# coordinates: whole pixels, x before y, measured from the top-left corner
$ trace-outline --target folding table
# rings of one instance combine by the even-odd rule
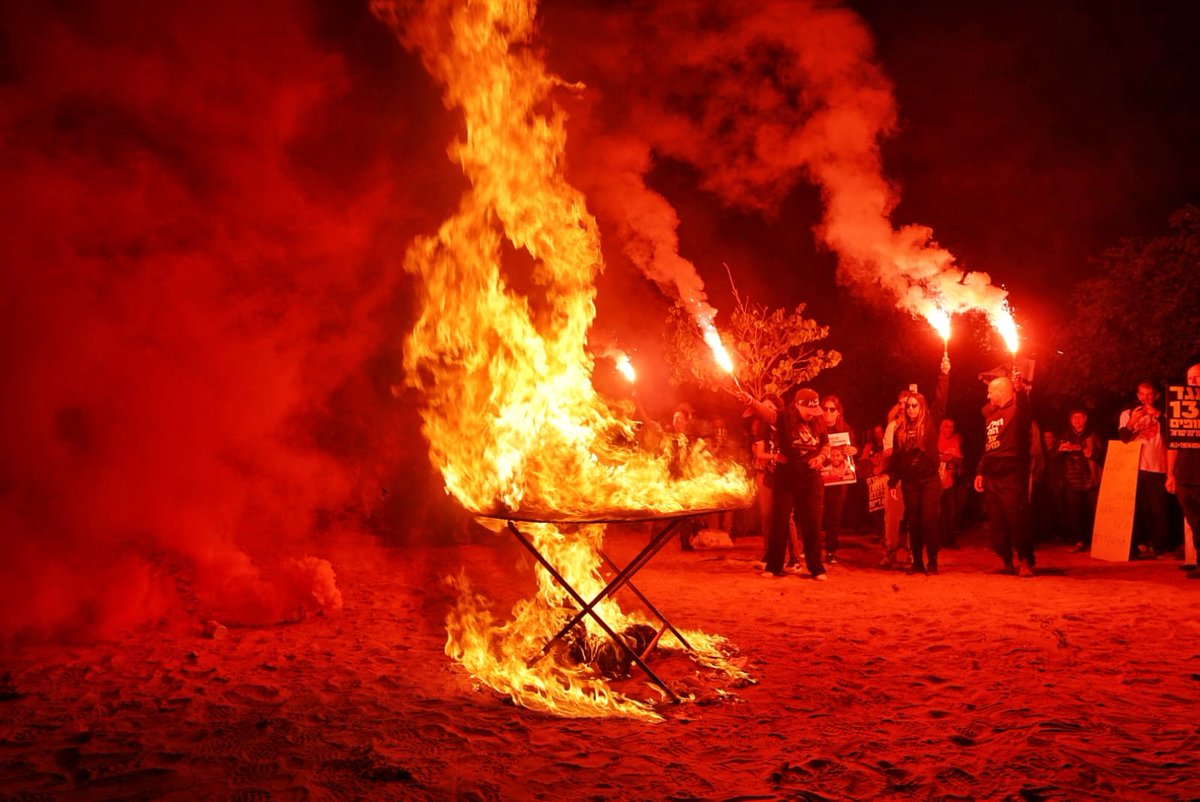
[[[667,543],[678,526],[690,517],[720,512],[727,508],[707,508],[667,513],[648,511],[624,514],[619,517],[556,518],[524,518],[506,515],[508,529],[574,600],[581,609],[529,661],[530,666],[543,658],[553,646],[587,616],[591,616],[619,648],[657,685],[676,703],[681,699],[647,664],[647,657],[667,630],[690,652],[696,652],[683,636],[631,581],[632,577],[646,565]],[[623,569],[601,550],[599,555],[616,574],[591,601],[585,599],[538,550],[526,534],[518,528],[517,523],[587,524],[659,521],[664,525]],[[602,618],[595,608],[599,602],[626,586],[634,593],[661,624],[647,646],[639,653]]]

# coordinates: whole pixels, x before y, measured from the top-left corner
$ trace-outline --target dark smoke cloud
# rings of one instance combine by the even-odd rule
[[[0,522],[6,558],[0,562],[0,640],[13,635],[106,634],[140,623],[217,613],[232,622],[259,623],[341,604],[333,566],[320,556],[330,514],[375,493],[398,458],[424,466],[419,438],[395,429],[411,419],[387,393],[401,315],[397,240],[422,214],[397,199],[436,180],[418,166],[403,173],[408,185],[397,190],[391,150],[418,136],[395,111],[404,97],[370,108],[361,79],[368,67],[313,36],[317,13],[305,2],[6,4],[0,11],[0,142],[5,191],[0,198],[0,260],[4,265],[0,430]],[[370,430],[391,427],[373,444]]]

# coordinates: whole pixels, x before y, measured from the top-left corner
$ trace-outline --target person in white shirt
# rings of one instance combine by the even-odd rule
[[[1134,549],[1140,548],[1144,556],[1154,558],[1166,556],[1171,550],[1169,520],[1169,498],[1166,488],[1167,455],[1163,432],[1164,415],[1156,405],[1160,394],[1152,383],[1144,381],[1137,388],[1137,403],[1120,414],[1118,435],[1122,442],[1137,442],[1141,444],[1135,502],[1134,531]]]

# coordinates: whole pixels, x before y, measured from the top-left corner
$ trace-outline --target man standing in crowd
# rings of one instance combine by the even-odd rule
[[[984,494],[985,509],[992,535],[994,548],[1002,560],[1006,573],[1017,573],[1021,576],[1033,576],[1034,554],[1028,495],[1029,487],[1032,420],[1027,387],[1016,388],[1012,379],[1001,375],[988,383],[988,403],[982,410],[985,422],[985,442],[974,483],[975,490]],[[1020,567],[1014,568],[1014,550]]]
[[[778,457],[770,533],[768,537],[766,575],[784,576],[784,563],[790,519],[794,519],[797,529],[803,540],[806,565],[814,580],[825,581],[827,577],[820,550],[820,528],[822,519],[824,486],[819,470],[830,455],[827,430],[821,415],[818,394],[813,389],[803,388],[796,391],[792,402],[779,412],[744,392],[741,397],[759,417],[776,429]]]
[[[1185,519],[1192,530],[1193,542],[1200,552],[1200,448],[1180,448],[1170,447],[1167,452],[1167,461],[1166,490],[1176,495],[1183,510]],[[1200,361],[1195,361],[1187,368],[1186,381],[1189,387],[1200,388]],[[1194,569],[1188,573],[1188,579],[1200,579],[1200,569]]]
[[[1157,390],[1150,382],[1143,381],[1137,388],[1137,405],[1122,412],[1119,419],[1118,437],[1125,443],[1135,441],[1141,443],[1135,499],[1134,532],[1135,547],[1145,546],[1147,556],[1161,557],[1167,555],[1171,548],[1169,526],[1168,494],[1165,487],[1167,459],[1163,428],[1164,416],[1155,405],[1159,397]]]

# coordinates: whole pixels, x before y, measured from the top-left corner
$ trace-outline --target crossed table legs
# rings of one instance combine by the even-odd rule
[[[602,550],[599,555],[617,573],[591,602],[585,600],[517,527],[513,520],[508,520],[508,527],[512,533],[569,594],[581,608],[543,647],[539,653],[529,660],[529,665],[534,664],[547,654],[551,647],[589,614],[614,642],[622,650],[676,703],[682,700],[647,664],[645,658],[668,629],[687,650],[694,651],[691,646],[678,631],[630,580],[667,543],[675,529],[684,519],[674,518],[668,522],[624,568],[619,568]],[[594,608],[601,601],[627,584],[647,608],[663,625],[642,653],[636,652],[623,637],[614,632]]]

